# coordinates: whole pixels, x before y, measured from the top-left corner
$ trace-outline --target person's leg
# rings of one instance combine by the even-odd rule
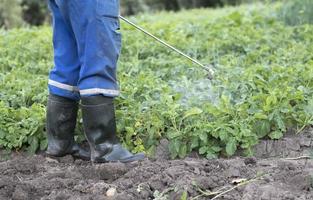
[[[69,20],[65,13],[60,11],[67,9],[63,2],[64,1],[53,0],[49,0],[48,2],[50,10],[52,14],[53,26],[53,36],[54,58],[54,68],[50,72],[48,85],[49,87],[49,93],[52,94],[63,97],[78,101],[80,98],[77,85],[78,83],[80,68],[81,67],[77,49],[78,49],[73,31]]]
[[[116,135],[115,113],[114,108],[113,98],[119,95],[118,85],[116,78],[116,69],[121,43],[121,36],[118,32],[119,26],[119,0],[113,0],[108,1],[100,0],[89,0],[81,1],[73,0],[68,3],[73,8],[70,17],[77,43],[79,47],[79,55],[82,62],[78,84],[79,91],[81,96],[82,104],[83,123],[86,137],[90,145],[91,153],[91,160],[94,162],[102,162],[115,161],[128,162],[143,159],[145,154],[138,154],[134,155],[122,147],[118,142]]]
[[[47,108],[47,123],[46,127],[48,142],[48,148],[46,153],[51,156],[63,156],[70,154],[76,157],[84,159],[90,159],[90,153],[84,150],[77,145],[74,140],[74,134],[77,116],[79,95],[77,89],[75,89],[78,81],[80,65],[77,53],[77,46],[71,29],[64,19],[55,0],[49,0],[49,7],[53,16],[53,31],[54,57],[55,65],[50,74],[49,87],[49,93]]]

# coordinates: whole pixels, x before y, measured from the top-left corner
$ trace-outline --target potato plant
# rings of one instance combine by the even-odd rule
[[[216,73],[214,80],[208,82],[204,71],[183,58],[156,43],[127,25],[121,22],[124,42],[118,72],[122,94],[117,99],[117,115],[119,135],[125,145],[133,151],[138,152],[143,150],[152,156],[160,139],[165,138],[169,140],[169,148],[172,158],[184,157],[193,150],[208,158],[214,158],[220,155],[231,156],[240,148],[248,155],[253,154],[252,147],[263,138],[280,139],[289,128],[301,129],[313,124],[313,57],[313,26],[308,24],[288,26],[276,14],[280,4],[266,5],[259,4],[213,10],[198,10],[137,16],[131,19],[185,52],[205,63],[214,64]],[[40,148],[46,149],[45,128],[45,107],[47,96],[47,74],[52,65],[51,31],[48,26],[38,28],[26,28],[0,32],[0,146],[10,149],[26,147],[32,152]],[[78,140],[82,138],[81,119],[77,128]]]

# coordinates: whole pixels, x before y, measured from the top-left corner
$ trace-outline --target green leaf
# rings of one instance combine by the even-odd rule
[[[46,149],[48,145],[48,140],[46,139],[42,140],[40,142],[40,150],[42,151]]]
[[[172,130],[168,132],[167,135],[170,140],[174,139],[182,135],[181,134],[181,133],[177,131],[173,130]]]
[[[226,152],[228,156],[232,156],[235,152],[237,149],[237,142],[235,138],[233,137],[231,137],[227,143],[226,146]]]
[[[308,104],[304,107],[304,111],[310,116],[313,116],[313,98],[311,98],[308,102]]]
[[[219,131],[219,136],[222,141],[227,141],[229,136],[227,131],[223,130]]]
[[[39,146],[39,141],[37,137],[31,137],[29,141],[30,141],[30,146],[28,147],[28,151],[30,154],[34,154],[37,150]]]
[[[126,129],[127,133],[132,134],[135,132],[133,128],[134,127],[125,127],[125,131]]]
[[[231,13],[228,17],[235,22],[236,22],[237,25],[240,25],[242,21],[242,17],[241,12],[240,14],[237,10],[236,12]]]
[[[204,146],[199,149],[199,154],[203,155],[204,154],[207,152],[208,148],[207,146]]]
[[[188,196],[188,195],[187,191],[184,191],[180,199],[181,200],[187,200]]]
[[[177,152],[175,141],[170,141],[169,145],[169,149],[171,156],[172,159],[176,158],[178,155],[178,150]]]
[[[255,115],[254,113],[254,118],[257,119],[261,119],[262,120],[267,119],[267,115],[266,115],[262,113],[256,113]]]
[[[206,157],[208,159],[215,159],[219,157],[214,153],[212,152],[207,152]]]
[[[205,143],[205,145],[208,141],[208,134],[205,132],[201,132],[203,133],[200,133],[199,137],[201,141]]]
[[[181,143],[182,142],[178,140],[174,140],[174,144],[175,150],[178,154],[180,151]]]
[[[198,137],[192,137],[191,144],[191,149],[197,148],[199,145],[199,141]]]
[[[276,116],[275,120],[277,124],[279,129],[282,131],[286,131],[286,127],[284,122],[281,117],[282,116],[277,115],[279,116]]]
[[[271,129],[271,125],[269,121],[265,120],[261,121],[259,121],[255,124],[255,128],[254,128],[257,134],[258,138],[262,138],[269,134]]]
[[[274,131],[270,133],[269,136],[271,139],[279,139],[283,137],[283,132],[281,131]]]
[[[186,156],[187,152],[187,145],[186,144],[182,144],[180,147],[179,152],[179,156],[180,158],[184,158]]]
[[[198,115],[202,113],[204,111],[196,107],[193,108],[189,109],[191,110],[186,111],[183,117],[183,119],[185,119],[189,117],[194,115]]]
[[[5,134],[4,130],[0,129],[0,139],[1,139],[5,138],[6,132]]]
[[[219,146],[211,146],[210,149],[212,149],[213,152],[217,152],[216,153],[221,151],[223,149]]]

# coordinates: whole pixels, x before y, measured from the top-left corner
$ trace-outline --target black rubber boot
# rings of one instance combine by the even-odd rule
[[[135,154],[135,155],[131,153],[120,145],[116,136],[116,130],[115,113],[113,101],[113,98],[101,96],[100,94],[99,96],[85,97],[82,98],[82,107],[83,121],[86,137],[89,143],[91,151],[91,161],[96,163],[111,162],[130,162],[144,159],[144,153]]]
[[[57,157],[61,157],[69,154],[76,158],[79,158],[85,160],[90,160],[90,153],[82,148],[75,142],[74,137],[74,133],[76,125],[77,114],[78,110],[78,103],[70,99],[50,94],[48,99],[47,112],[47,124],[46,124],[48,143],[48,148],[46,152],[47,155]]]

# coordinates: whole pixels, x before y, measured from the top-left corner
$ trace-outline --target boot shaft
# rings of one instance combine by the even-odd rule
[[[54,95],[50,94],[48,99],[47,112],[47,127],[46,127],[49,133],[55,138],[62,140],[68,140],[73,138],[73,131],[75,130],[77,117],[78,107],[78,103],[75,101],[69,99]]]
[[[118,140],[116,136],[116,131],[115,112],[114,107],[113,98],[101,96],[93,96],[91,97],[83,97],[82,100],[83,124],[84,124],[85,134],[90,146],[91,152],[91,162],[117,162],[115,161],[123,162],[130,162],[144,159],[144,153],[137,154],[133,154],[119,144]]]
[[[90,145],[91,153],[91,157],[100,157],[112,151],[114,144],[118,143],[116,135],[115,108],[114,107],[113,98],[101,96],[82,97],[81,107],[82,109],[83,122],[85,134],[88,141]]]
[[[62,97],[50,94],[48,99],[47,112],[47,124],[46,126],[47,130],[48,144],[48,148],[46,152],[50,156],[54,156],[59,157],[64,156],[69,154],[76,158],[79,158],[85,160],[90,160],[90,152],[81,147],[75,142],[74,138],[74,134],[76,125],[78,108],[78,102]]]

